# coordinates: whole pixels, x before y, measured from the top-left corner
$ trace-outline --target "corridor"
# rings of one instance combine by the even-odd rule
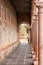
[[[33,63],[34,59],[33,61],[32,49],[32,45],[31,45],[27,43],[28,44],[24,43],[26,44],[20,43],[22,44],[19,44],[17,48],[12,50],[12,52],[2,61],[0,65],[34,65],[34,61]]]
[[[43,0],[0,0],[0,65],[43,65]]]

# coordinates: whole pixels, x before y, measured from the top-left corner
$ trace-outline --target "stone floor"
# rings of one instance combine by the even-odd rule
[[[33,62],[32,49],[31,45],[29,44],[21,44],[15,49],[17,50],[13,49],[13,50],[5,59],[4,61],[0,63],[0,65],[34,65]]]

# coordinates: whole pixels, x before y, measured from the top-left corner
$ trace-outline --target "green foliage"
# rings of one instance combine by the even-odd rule
[[[28,26],[25,26],[26,30],[27,34],[29,30]]]

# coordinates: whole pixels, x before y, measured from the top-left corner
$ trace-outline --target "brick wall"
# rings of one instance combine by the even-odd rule
[[[6,55],[11,51],[12,47],[12,45],[15,46],[13,44],[17,43],[17,39],[18,41],[17,36],[17,24],[16,13],[11,4],[9,3],[11,2],[7,2],[10,0],[0,0],[0,59],[4,58],[5,56]],[[6,53],[7,54],[5,54],[5,53]],[[2,58],[2,56],[3,56],[3,57]]]

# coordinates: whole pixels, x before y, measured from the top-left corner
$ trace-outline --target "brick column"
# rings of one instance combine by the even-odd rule
[[[39,10],[38,15],[38,37],[39,49],[39,65],[43,65],[43,0],[39,1],[37,1],[35,2],[37,7],[38,7],[38,12]]]
[[[35,46],[34,44],[35,48],[36,58],[37,61],[38,59],[38,12],[36,12],[34,13],[35,19],[35,24],[34,25],[36,30],[35,33]]]
[[[37,36],[36,39],[37,47],[36,51],[37,59],[38,61],[38,13],[36,13],[36,20],[37,28],[36,26],[37,32],[36,31]]]
[[[34,27],[35,29],[35,24],[34,26],[35,22],[35,16],[33,16],[33,24],[32,28],[33,32],[32,31],[33,35],[33,47],[35,52],[35,32],[34,34],[35,30]]]

